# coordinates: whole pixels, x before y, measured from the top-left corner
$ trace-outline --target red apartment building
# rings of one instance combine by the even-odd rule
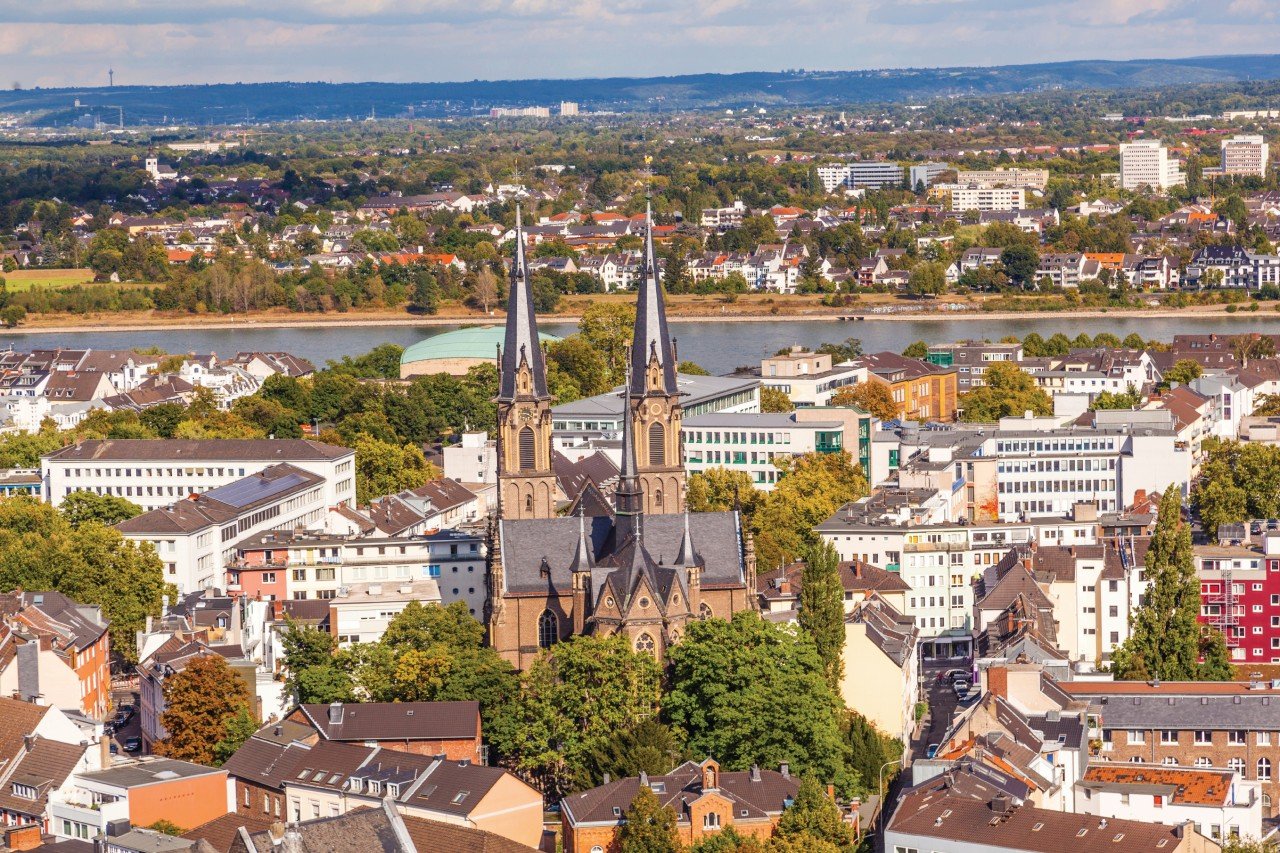
[[[1233,661],[1242,664],[1280,664],[1280,533],[1261,536],[1262,544],[1196,546],[1195,553],[1201,588],[1201,622],[1219,628],[1223,633]]]

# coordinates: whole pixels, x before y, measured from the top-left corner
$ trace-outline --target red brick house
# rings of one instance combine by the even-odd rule
[[[341,703],[300,705],[286,717],[286,721],[304,724],[314,729],[322,740],[372,745],[423,755],[444,755],[451,760],[467,760],[484,764],[479,706],[477,701],[451,702],[367,703],[345,705]]]

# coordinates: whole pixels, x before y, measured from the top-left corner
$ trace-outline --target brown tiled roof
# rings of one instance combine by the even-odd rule
[[[278,743],[252,736],[231,756],[224,762],[223,767],[230,775],[264,787],[282,789],[284,782],[294,777],[298,763],[304,761],[309,757],[308,750],[299,746]]]
[[[747,811],[745,819],[760,819],[781,813],[786,800],[794,798],[798,790],[798,780],[775,771],[761,770],[756,775],[751,772],[721,772],[719,778],[719,792],[734,803],[735,816]],[[629,777],[565,797],[561,802],[562,810],[571,825],[599,822],[619,822],[638,792],[641,781],[638,777]],[[648,777],[648,783],[663,805],[674,810],[680,820],[688,820],[684,805],[702,796],[702,765],[688,760],[667,775]]]
[[[440,822],[403,814],[402,819],[408,833],[419,853],[434,851],[441,853],[531,853],[534,849],[494,833],[479,829]]]
[[[466,504],[476,498],[475,494],[457,481],[445,477],[426,483],[419,487],[408,492],[416,497],[428,500],[433,508],[438,511],[442,511]]]
[[[0,773],[5,773],[13,763],[20,758],[23,748],[23,739],[25,735],[32,734],[49,709],[15,699],[0,697]]]
[[[30,751],[23,756],[0,790],[0,809],[35,816],[43,816],[46,807],[45,796],[51,790],[61,785],[75,768],[85,751],[84,747],[37,737]],[[14,784],[23,784],[36,790],[36,799],[32,800],[17,796],[14,790]]]
[[[840,562],[839,571],[842,585],[846,592],[884,592],[907,591],[911,588],[898,574],[861,561]],[[756,580],[756,592],[766,598],[777,598],[782,596],[776,582],[785,576],[790,585],[791,595],[798,596],[802,585],[804,562],[798,561],[780,568],[758,574]]]
[[[424,517],[400,498],[393,495],[371,501],[364,511],[380,532],[393,536],[399,534],[424,521]]]
[[[475,700],[449,702],[363,703],[346,704],[342,709],[342,721],[336,725],[329,722],[329,704],[304,704],[299,707],[324,739],[341,741],[467,739],[479,736],[479,704]]]
[[[467,761],[442,761],[427,777],[426,783],[402,802],[440,813],[462,815],[468,815],[498,782],[508,774],[500,768],[474,764]],[[379,755],[385,761],[395,753],[388,750]]]
[[[268,830],[273,821],[272,817],[256,813],[243,814],[229,813],[183,833],[180,837],[192,840],[203,840],[220,853],[227,853],[237,838],[239,827],[245,827],[251,834]]]

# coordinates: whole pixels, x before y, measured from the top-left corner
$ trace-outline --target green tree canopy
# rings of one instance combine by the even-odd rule
[[[59,508],[73,528],[78,528],[86,522],[96,522],[107,525],[113,525],[141,514],[142,508],[122,497],[111,495],[102,495],[86,490],[77,490],[65,496]]]
[[[680,853],[682,848],[676,830],[676,815],[663,806],[654,792],[646,786],[640,786],[637,794],[624,814],[617,838],[617,853]]]
[[[842,654],[845,640],[844,615],[844,591],[839,572],[839,556],[830,542],[820,541],[810,547],[801,575],[800,606],[798,620],[800,627],[811,636],[823,662],[828,681],[834,691],[838,691],[843,672]]]
[[[782,459],[774,463],[781,469],[781,476],[751,520],[759,564],[767,570],[799,558],[816,540],[813,527],[829,518],[841,505],[868,495],[869,488],[865,475],[846,453],[809,453],[800,456]]]
[[[1053,401],[1042,389],[1038,388],[1032,376],[1009,362],[995,362],[988,367],[983,377],[985,383],[961,396],[962,419],[969,422],[985,422],[996,421],[1004,417],[1022,416],[1028,410],[1036,415],[1048,415],[1053,413]]]

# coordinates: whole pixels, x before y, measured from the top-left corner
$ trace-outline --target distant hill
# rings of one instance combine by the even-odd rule
[[[28,113],[34,123],[62,125],[91,114],[112,122],[123,107],[126,124],[259,122],[299,119],[338,119],[366,117],[468,115],[491,106],[555,105],[562,100],[576,101],[588,109],[651,110],[732,108],[748,106],[828,106],[844,104],[923,101],[939,97],[1010,93],[1064,89],[1133,89],[1179,85],[1280,79],[1280,54],[1121,61],[1090,60],[998,67],[917,68],[854,71],[759,72],[662,77],[459,82],[455,83],[283,83],[22,90],[0,92],[0,112]]]

